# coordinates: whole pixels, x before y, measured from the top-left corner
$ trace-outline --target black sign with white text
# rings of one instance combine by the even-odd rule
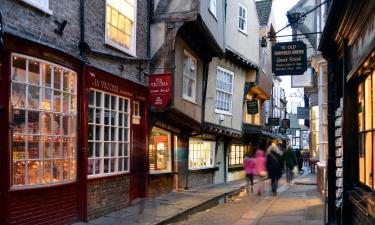
[[[306,44],[301,41],[293,41],[291,42],[286,42],[276,43],[272,48],[272,69],[273,73],[277,76],[284,75],[302,75],[306,71],[307,67]]]

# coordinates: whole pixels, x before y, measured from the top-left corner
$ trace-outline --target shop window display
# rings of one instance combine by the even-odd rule
[[[76,80],[77,74],[70,70],[45,61],[17,54],[12,54],[11,110],[13,130],[11,156],[12,160],[12,188],[27,186],[58,183],[72,181],[76,179],[76,121],[77,117],[75,111],[70,110],[76,106]],[[65,82],[69,87],[61,85],[61,81]]]
[[[150,140],[149,151],[150,169],[150,173],[171,172],[171,134],[168,132],[159,128],[154,127],[152,130],[152,134]]]
[[[129,99],[124,98],[95,90],[91,90],[89,100],[89,144],[88,171],[89,177],[129,172],[129,134],[130,130],[129,123],[129,114],[130,108]]]
[[[233,144],[232,146],[231,144],[229,155],[229,166],[236,166],[243,165],[243,161],[245,154],[247,154],[249,151],[249,147],[244,145]]]
[[[214,163],[214,158],[215,142],[210,141],[206,141],[195,139],[191,139],[189,142],[189,169],[195,169],[208,168],[213,167]]]

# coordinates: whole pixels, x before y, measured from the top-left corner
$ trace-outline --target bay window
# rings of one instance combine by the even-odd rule
[[[12,165],[11,174],[13,187],[60,183],[62,182],[73,181],[76,179],[76,162],[77,138],[76,134],[77,126],[77,116],[76,109],[77,99],[76,95],[77,75],[75,72],[61,66],[42,60],[18,54],[12,54],[11,87],[11,103],[12,137],[11,160]]]
[[[233,87],[234,73],[230,71],[220,67],[217,67],[216,88],[216,106],[215,111],[218,113],[222,113],[229,114],[231,113],[232,105]]]
[[[106,43],[112,46],[132,55],[135,55],[136,41],[135,23],[136,19],[136,0],[107,0],[106,9],[106,22],[105,39]]]
[[[189,169],[197,169],[208,168],[213,167],[214,163],[215,142],[211,141],[204,141],[199,139],[195,139],[193,138],[189,140]]]
[[[149,150],[150,173],[156,173],[171,172],[171,133],[162,129],[155,127],[153,127],[152,132],[150,139]]]
[[[129,117],[130,106],[129,99],[121,97],[100,91],[94,90],[90,90],[89,111],[89,135],[88,176],[116,174],[119,173],[129,172],[129,145],[130,121]]]

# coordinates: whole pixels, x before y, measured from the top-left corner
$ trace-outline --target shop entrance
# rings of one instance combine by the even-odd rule
[[[218,171],[215,172],[214,181],[215,184],[219,183],[223,183],[225,179],[224,175],[225,171],[224,172],[225,168],[224,151],[224,143],[220,142],[218,142],[216,157],[215,163],[216,161],[216,166],[219,168]]]

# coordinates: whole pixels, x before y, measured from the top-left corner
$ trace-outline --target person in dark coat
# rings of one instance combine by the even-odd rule
[[[294,152],[297,158],[298,164],[298,168],[300,172],[304,171],[302,170],[303,162],[303,157],[300,150],[299,149],[295,149]]]
[[[269,178],[271,179],[271,188],[273,196],[277,196],[278,180],[281,178],[282,174],[283,161],[281,156],[280,151],[277,146],[271,145],[267,150],[266,162],[266,166]]]
[[[293,150],[289,147],[288,148],[283,154],[283,159],[285,163],[286,174],[287,180],[288,183],[292,181],[293,177],[293,171],[294,167],[298,165],[297,157],[296,156]]]

